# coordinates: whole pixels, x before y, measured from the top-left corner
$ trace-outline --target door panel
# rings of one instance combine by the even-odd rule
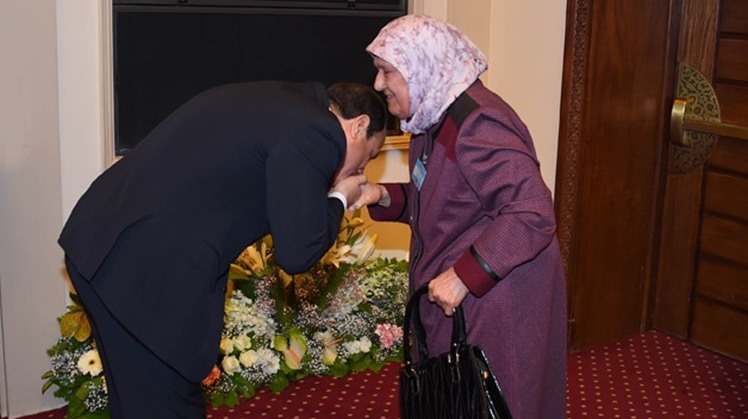
[[[713,86],[720,102],[722,121],[728,123],[746,125],[745,121],[748,116],[748,87],[732,84],[723,84],[718,82]]]
[[[744,344],[748,341],[748,328],[740,326],[748,324],[748,316],[745,312],[735,311],[720,304],[706,299],[698,299],[695,304],[691,337],[692,341],[706,347],[715,349],[722,353],[726,354],[741,360],[748,360],[748,345]]]
[[[674,55],[668,42],[671,32],[669,3],[646,0],[622,0],[608,1],[578,0],[569,2],[564,78],[556,196],[559,231],[568,281],[569,305],[569,338],[572,351],[607,342],[641,332],[651,275],[651,260],[663,147],[661,139],[664,126],[661,117],[668,105],[663,93],[669,87],[668,70]]]
[[[716,171],[710,171],[707,175],[704,202],[704,210],[708,212],[721,214],[727,216],[740,218],[748,214],[748,179]]]
[[[743,279],[748,278],[748,268],[725,260],[705,255],[700,259],[696,282],[696,293],[711,299],[721,301],[727,305],[735,306],[743,310],[748,310],[748,283]]]
[[[734,220],[717,216],[707,213],[702,220],[701,240],[700,247],[701,253],[704,253],[722,258],[728,261],[739,263],[748,259],[748,225],[739,221]]]

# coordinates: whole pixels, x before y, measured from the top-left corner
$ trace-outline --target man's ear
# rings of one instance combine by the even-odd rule
[[[355,129],[354,131],[356,135],[362,135],[367,138],[366,134],[369,126],[370,120],[369,116],[365,114],[360,114],[362,115],[357,116],[354,123]]]

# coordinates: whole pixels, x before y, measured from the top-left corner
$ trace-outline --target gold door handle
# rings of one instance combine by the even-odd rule
[[[686,117],[687,111],[688,101],[684,99],[675,99],[671,113],[671,123],[670,128],[671,140],[674,144],[687,147],[691,145],[690,137],[686,135],[684,131],[690,131],[748,140],[748,127],[727,124],[716,121],[702,119],[690,118]]]
[[[669,172],[676,174],[684,174],[702,167],[709,157],[712,150],[720,136],[748,140],[748,127],[726,124],[721,123],[719,102],[715,92],[708,80],[696,69],[685,63],[679,63],[676,87],[674,94],[675,98],[671,112],[670,129],[670,135]]]

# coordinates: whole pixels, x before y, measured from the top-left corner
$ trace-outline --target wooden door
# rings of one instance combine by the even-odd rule
[[[698,149],[694,143],[691,147],[670,146],[668,173],[665,182],[664,208],[656,292],[652,313],[653,327],[741,360],[748,361],[748,139],[698,133],[694,130],[693,139],[709,152],[701,157],[702,163],[683,173],[677,167],[690,148]],[[703,91],[701,96],[710,96],[709,85],[713,86],[718,110],[713,110],[723,123],[745,127],[738,136],[748,134],[748,2],[743,0],[686,1],[682,10],[678,61],[691,67],[703,75],[703,85],[697,80],[685,80]]]
[[[744,273],[746,217],[731,212],[726,216],[704,208],[702,196],[715,196],[701,186],[718,184],[718,196],[739,194],[745,178],[737,168],[719,162],[740,160],[737,140],[720,138],[708,162],[688,173],[672,174],[673,152],[669,137],[670,115],[676,88],[678,61],[691,60],[697,68],[710,69],[717,63],[717,23],[730,22],[725,49],[739,49],[746,38],[739,30],[746,27],[746,15],[739,11],[745,0],[723,0],[721,10],[719,0],[569,0],[567,14],[567,28],[556,197],[559,233],[568,280],[570,349],[576,350],[608,342],[654,327],[707,346],[714,334],[725,336],[731,325],[705,338],[705,328],[714,331],[714,324],[724,325],[727,318],[738,328],[746,307],[736,302],[745,291]],[[746,98],[733,92],[746,90],[748,83],[731,73],[716,89],[734,109],[723,114],[723,120],[736,122],[737,114],[745,115]],[[723,289],[721,284],[697,279],[697,273],[724,278],[726,265],[737,278],[733,289]],[[727,264],[710,264],[715,258],[701,247],[725,245],[731,250]],[[737,60],[737,72],[747,67],[740,53],[720,60]],[[718,10],[731,15],[730,19],[719,21]],[[706,177],[712,164],[721,164],[720,169]],[[725,234],[725,225],[739,227]],[[738,189],[725,193],[725,187]]]
[[[571,350],[581,349],[639,333],[643,329],[650,291],[660,201],[664,154],[667,150],[663,134],[667,128],[662,117],[669,113],[670,73],[675,61],[675,53],[670,42],[675,31],[672,21],[674,6],[664,1],[638,0],[570,0],[567,4],[567,31],[560,122],[559,157],[555,196],[558,230],[566,270],[569,301],[569,341]]]

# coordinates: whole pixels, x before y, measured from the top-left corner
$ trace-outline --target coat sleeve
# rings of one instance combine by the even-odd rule
[[[367,206],[368,211],[371,218],[376,221],[393,221],[405,223],[409,223],[407,210],[408,196],[408,184],[404,183],[383,183],[382,185],[386,188],[390,197],[390,204],[387,208],[375,204]]]
[[[461,171],[491,221],[480,235],[454,265],[455,271],[475,295],[482,296],[515,268],[531,261],[553,242],[556,227],[551,194],[541,176],[538,163],[527,142],[531,141],[528,132],[504,124],[486,115],[479,115],[473,123],[464,125],[464,130],[456,144],[456,154]]]
[[[274,243],[276,260],[286,272],[293,274],[307,271],[325,254],[336,240],[344,211],[342,203],[338,200],[327,196],[331,181],[344,156],[344,132],[331,123],[323,126],[302,128],[289,138],[283,139],[269,152],[266,169],[267,201],[268,218]]]

